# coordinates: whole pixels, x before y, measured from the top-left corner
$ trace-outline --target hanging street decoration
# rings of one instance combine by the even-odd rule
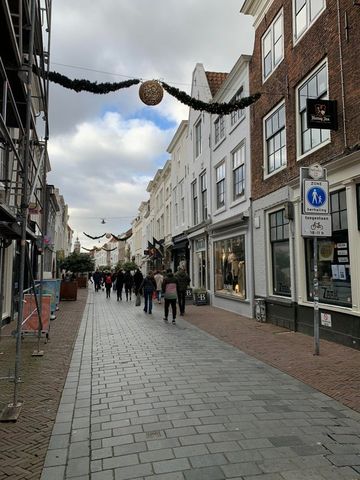
[[[107,234],[103,233],[105,234],[98,236],[92,236],[84,232],[83,231],[84,235],[85,235],[89,238],[93,239],[94,240],[102,238]]]
[[[163,97],[163,89],[159,82],[155,80],[150,80],[142,83],[139,89],[139,96],[143,103],[147,105],[153,106],[159,104]]]
[[[89,252],[92,252],[96,250],[96,248],[88,249],[84,247],[80,247]]]
[[[207,103],[200,100],[194,98],[174,87],[170,86],[164,82],[161,82],[162,86],[169,94],[173,96],[182,103],[188,106],[194,110],[207,111],[205,112],[222,115],[226,115],[231,113],[237,110],[242,109],[250,105],[260,98],[261,94],[257,93],[249,97],[245,97],[238,101],[227,103]]]
[[[141,100],[147,105],[156,105],[160,103],[163,97],[163,89],[182,103],[188,106],[194,110],[204,111],[209,113],[221,115],[226,115],[249,106],[255,102],[260,98],[261,94],[259,93],[245,97],[238,101],[226,103],[207,103],[192,97],[185,92],[173,87],[162,81],[151,80],[143,82],[139,89],[139,95]],[[40,76],[64,87],[78,92],[85,91],[96,94],[106,94],[141,83],[140,79],[132,79],[121,82],[116,82],[112,83],[108,82],[102,83],[93,82],[83,79],[76,79],[72,80],[67,77],[56,72],[44,72],[34,65],[33,70],[34,74]]]
[[[122,238],[118,237],[113,234],[112,235],[112,236],[115,240],[120,241],[125,241],[129,239],[130,238],[132,234]]]

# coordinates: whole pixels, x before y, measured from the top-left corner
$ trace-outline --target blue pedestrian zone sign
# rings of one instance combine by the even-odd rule
[[[325,213],[327,214],[329,210],[328,201],[328,182],[326,181],[304,180],[304,213],[317,213],[315,214]]]

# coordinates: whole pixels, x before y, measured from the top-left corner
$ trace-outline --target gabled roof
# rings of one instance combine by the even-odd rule
[[[212,72],[206,71],[205,73],[207,78],[212,96],[214,96],[221,86],[227,77],[229,73],[219,72]]]

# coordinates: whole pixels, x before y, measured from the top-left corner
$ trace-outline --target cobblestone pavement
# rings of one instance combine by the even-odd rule
[[[147,315],[132,303],[119,302],[91,292],[88,299],[48,450],[41,480],[116,480],[139,479],[182,480],[319,480],[360,479],[360,414],[281,371],[256,359],[180,319],[176,326],[164,323],[159,308],[154,309],[153,315]]]
[[[50,324],[50,341],[46,344],[41,340],[40,349],[44,351],[44,357],[32,357],[33,351],[37,349],[37,339],[26,337],[22,343],[22,361],[21,376],[22,382],[19,389],[19,399],[23,404],[17,423],[0,423],[0,480],[36,480],[40,478],[48,445],[71,359],[71,355],[83,314],[87,298],[87,290],[79,290],[77,302],[61,302],[60,309],[57,313],[57,319]],[[8,336],[15,327],[13,323],[6,326],[3,330],[0,345],[0,378],[14,373],[15,349],[15,337]],[[13,384],[5,381],[0,381],[0,411],[13,400]]]

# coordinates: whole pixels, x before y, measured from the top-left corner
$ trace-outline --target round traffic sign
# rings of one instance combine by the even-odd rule
[[[307,193],[307,200],[309,204],[313,207],[320,207],[324,205],[327,199],[327,194],[325,190],[322,187],[318,186],[314,186],[309,189]]]

